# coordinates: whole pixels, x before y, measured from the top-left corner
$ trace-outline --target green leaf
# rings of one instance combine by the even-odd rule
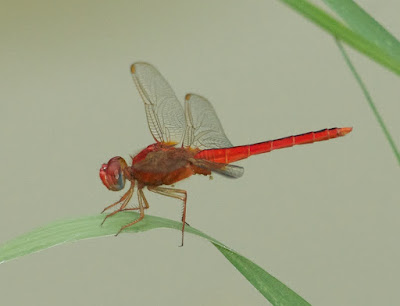
[[[367,55],[372,59],[400,75],[400,42],[359,6],[353,0],[322,0],[329,6],[339,15],[350,28],[348,28],[321,9],[305,0],[281,0],[303,15],[329,32],[335,37],[339,48],[353,74],[360,86],[370,106],[390,145],[400,166],[400,153],[397,147],[369,93],[361,78],[356,71],[340,42],[341,41],[345,42],[359,51]]]
[[[214,243],[213,243],[217,248],[236,268],[252,284],[257,289],[274,305],[310,305],[310,304],[274,277],[260,267],[244,257],[233,251]]]
[[[305,0],[280,0],[282,1],[304,16],[324,29],[339,39],[368,56],[372,59],[391,70],[400,76],[400,61],[391,52],[389,53],[382,47],[369,40],[359,33],[353,31],[321,9]]]
[[[99,215],[55,222],[43,227],[41,227],[7,242],[0,246],[0,263],[64,243],[90,238],[114,235],[124,225],[139,217],[137,212],[123,212],[111,217],[102,227],[100,225],[105,215]],[[210,241],[237,269],[258,291],[274,305],[311,305],[285,285],[248,259],[211,237],[192,227],[187,226],[185,232],[197,235]],[[146,215],[142,221],[124,230],[124,232],[141,232],[157,228],[169,228],[181,230],[181,223],[174,221],[158,217]]]
[[[391,148],[397,160],[400,166],[400,152],[395,143],[385,123],[383,118],[380,114],[378,110],[361,77],[356,70],[345,50],[339,40],[335,40],[347,64],[354,76],[363,92],[364,95],[368,103],[385,136],[388,141]]]
[[[364,37],[364,38],[378,46],[388,54],[399,61],[400,61],[400,42],[390,33],[356,3],[351,0],[323,0],[326,4],[338,14],[351,29]]]

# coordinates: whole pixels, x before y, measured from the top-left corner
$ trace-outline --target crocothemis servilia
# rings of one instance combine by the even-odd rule
[[[118,156],[112,158],[100,167],[100,177],[105,186],[111,191],[118,191],[124,188],[126,180],[130,181],[130,186],[127,192],[119,200],[105,208],[103,212],[119,205],[117,209],[106,216],[103,222],[108,218],[122,211],[139,210],[139,218],[123,226],[118,233],[144,219],[144,210],[149,208],[149,204],[144,194],[144,188],[152,192],[178,199],[183,202],[182,223],[182,246],[186,221],[186,213],[187,191],[180,189],[166,187],[191,176],[195,174],[210,175],[214,172],[233,178],[238,178],[243,175],[244,169],[232,163],[251,156],[297,145],[327,140],[346,135],[352,131],[351,127],[325,129],[321,130],[248,145],[233,146],[225,133],[212,105],[204,97],[194,94],[187,94],[183,108],[171,87],[157,69],[146,63],[136,63],[131,66],[131,71],[134,82],[144,103],[149,128],[155,142],[133,157],[129,165],[122,157]],[[133,194],[135,185],[137,186],[138,206],[132,208],[127,206]]]

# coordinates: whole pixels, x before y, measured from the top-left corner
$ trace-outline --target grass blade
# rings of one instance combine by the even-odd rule
[[[310,305],[310,304],[274,277],[258,266],[246,258],[233,251],[214,243],[217,248],[242,274],[266,298],[267,298],[270,303],[274,305]]]
[[[91,238],[115,235],[122,225],[126,224],[139,216],[134,212],[124,212],[116,215],[108,220],[103,226],[99,226],[105,215],[99,215],[55,222],[29,232],[7,242],[0,246],[0,264],[7,261],[61,244]],[[226,257],[247,280],[265,297],[274,305],[311,305],[285,285],[248,259],[211,237],[192,227],[187,227],[186,232],[192,233],[208,240]],[[154,216],[146,215],[144,219],[134,226],[128,228],[123,232],[141,232],[157,228],[169,228],[181,230],[181,223],[174,221]]]
[[[384,50],[359,34],[353,31],[321,9],[305,0],[280,0],[333,35],[359,51],[370,57],[370,58],[391,70],[400,76],[400,61],[389,54]]]
[[[397,160],[400,166],[400,153],[392,137],[385,124],[383,119],[379,113],[367,89],[360,76],[357,72],[346,52],[339,40],[336,39],[336,42],[346,62],[358,83],[362,90],[364,94],[373,113],[382,129],[383,132],[388,141]]]
[[[400,61],[400,42],[389,32],[356,3],[352,0],[323,0],[327,5],[339,15],[350,28],[371,42],[378,46],[398,61]]]

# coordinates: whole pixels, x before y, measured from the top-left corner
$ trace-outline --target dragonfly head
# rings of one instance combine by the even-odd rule
[[[99,174],[100,178],[105,186],[110,190],[114,191],[118,191],[124,189],[126,179],[124,170],[128,167],[125,161],[122,157],[117,156],[112,158],[111,158],[107,164],[103,164],[100,169]]]

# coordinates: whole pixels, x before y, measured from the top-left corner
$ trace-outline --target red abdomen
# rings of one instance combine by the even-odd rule
[[[269,152],[273,150],[289,147],[296,145],[305,144],[326,140],[346,135],[347,133],[351,132],[352,128],[347,127],[345,128],[333,128],[291,136],[275,140],[267,141],[249,145],[239,146],[228,148],[203,150],[195,155],[195,158],[200,159],[204,159],[215,162],[228,164],[243,159],[250,157],[248,156]]]

